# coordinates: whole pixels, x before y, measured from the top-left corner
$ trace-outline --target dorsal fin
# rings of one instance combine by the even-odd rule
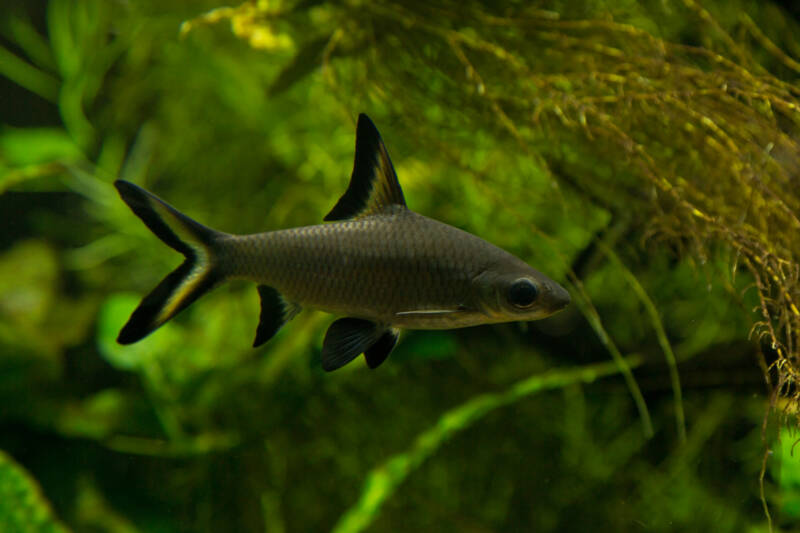
[[[391,205],[406,207],[404,197],[388,153],[377,129],[367,115],[362,113],[359,117],[357,126],[354,168],[348,188],[331,211],[325,216],[324,221],[342,220],[361,217],[376,213]]]

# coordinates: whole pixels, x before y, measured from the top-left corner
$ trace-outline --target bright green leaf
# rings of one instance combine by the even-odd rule
[[[6,533],[64,533],[68,530],[55,518],[37,483],[26,471],[4,452],[0,451],[0,529]]]
[[[5,128],[0,133],[0,159],[12,166],[20,166],[33,165],[57,161],[65,163],[76,161],[82,157],[81,152],[65,130],[54,128],[33,128],[19,129]]]

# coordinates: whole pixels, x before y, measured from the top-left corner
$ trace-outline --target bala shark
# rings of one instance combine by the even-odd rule
[[[248,235],[234,235],[212,230],[186,216],[144,189],[120,179],[114,183],[123,200],[158,238],[185,256],[185,261],[144,298],[120,332],[118,343],[131,344],[150,334],[211,289],[228,280],[243,279],[257,283],[261,304],[260,320],[253,347],[264,344],[305,306],[344,316],[333,322],[324,337],[321,366],[327,371],[336,370],[364,352],[367,365],[376,369],[388,356],[397,342],[400,329],[447,329],[502,322],[536,320],[558,312],[570,302],[569,293],[558,284],[509,253],[469,233],[408,210],[390,158],[377,129],[365,114],[360,114],[357,126],[354,168],[348,188],[324,220],[338,222]]]

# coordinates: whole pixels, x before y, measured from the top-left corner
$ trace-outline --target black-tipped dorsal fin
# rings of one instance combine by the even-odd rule
[[[393,205],[406,208],[404,197],[388,153],[377,129],[367,115],[362,113],[359,117],[357,126],[354,168],[348,188],[335,206],[323,220],[327,221],[342,220],[361,217],[373,214]]]

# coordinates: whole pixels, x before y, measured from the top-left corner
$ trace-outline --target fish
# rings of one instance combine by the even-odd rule
[[[468,232],[409,210],[388,152],[374,123],[363,113],[358,116],[353,172],[346,190],[321,224],[246,235],[235,235],[211,229],[191,219],[150,192],[126,180],[113,182],[123,201],[159,239],[185,257],[184,262],[162,280],[138,305],[116,339],[122,345],[134,343],[152,333],[203,295],[228,280],[245,280],[256,283],[261,309],[253,347],[262,346],[305,307],[340,315],[328,328],[322,344],[321,365],[326,372],[339,369],[363,353],[368,367],[375,370],[387,359],[397,343],[401,329],[451,329],[487,324],[541,319],[558,312],[570,303],[570,294],[563,287],[512,254]]]

